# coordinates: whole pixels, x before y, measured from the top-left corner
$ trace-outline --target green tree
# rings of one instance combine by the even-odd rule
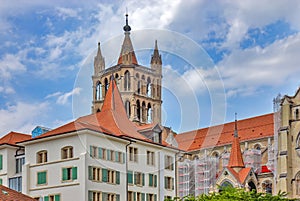
[[[254,191],[248,192],[250,191],[246,191],[243,189],[239,188],[225,187],[227,188],[223,188],[220,192],[216,193],[216,192],[208,194],[203,194],[199,196],[196,197],[192,196],[188,196],[181,198],[175,197],[177,198],[169,199],[164,200],[167,201],[209,201],[207,200],[214,201],[224,201],[228,200],[235,201],[273,201],[294,200],[286,198],[284,197],[288,194],[280,192],[279,191],[278,195],[273,195],[265,193],[257,193]]]

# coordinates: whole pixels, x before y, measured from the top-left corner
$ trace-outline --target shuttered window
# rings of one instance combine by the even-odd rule
[[[37,175],[37,184],[40,184],[38,185],[42,184],[46,184],[47,182],[47,172],[45,171],[41,172],[38,172]]]

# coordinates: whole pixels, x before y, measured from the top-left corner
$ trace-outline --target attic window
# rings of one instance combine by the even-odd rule
[[[4,195],[8,195],[8,192],[4,190],[2,190],[2,192]]]

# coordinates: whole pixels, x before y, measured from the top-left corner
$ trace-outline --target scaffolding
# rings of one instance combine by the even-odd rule
[[[194,176],[194,166],[193,161],[192,161],[188,159],[183,160],[185,161],[179,162],[178,163],[178,180],[179,178],[178,184],[178,188],[179,196],[182,197],[189,195],[194,195],[194,191],[195,187],[194,182],[195,181]]]
[[[230,154],[230,153],[226,151],[226,152],[223,153],[221,157],[222,159],[222,167],[227,167],[229,162]]]
[[[205,156],[204,158],[192,160],[186,159],[182,162],[178,162],[178,188],[179,196],[182,197],[189,195],[197,196],[201,194],[208,194],[210,190],[211,186],[215,186],[217,172],[218,158]]]
[[[204,157],[204,158],[193,161],[195,162],[195,196],[197,196],[203,194],[208,194],[210,190],[210,187],[215,185],[217,172],[217,161],[218,159],[214,157]]]
[[[248,149],[246,150],[245,150],[243,155],[245,166],[245,167],[249,167],[253,168],[253,171],[257,173],[260,173],[261,171],[261,150],[255,149]]]

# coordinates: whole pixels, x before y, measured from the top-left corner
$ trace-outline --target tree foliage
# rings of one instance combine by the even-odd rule
[[[214,201],[223,201],[227,200],[236,201],[274,201],[293,200],[284,197],[288,194],[280,192],[279,191],[278,195],[273,195],[265,193],[257,193],[254,191],[248,192],[250,191],[246,191],[243,189],[228,187],[225,188],[223,188],[221,192],[216,193],[216,192],[208,194],[203,194],[197,197],[192,196],[188,196],[181,198],[177,198],[165,200],[166,201],[209,201],[207,200]]]

